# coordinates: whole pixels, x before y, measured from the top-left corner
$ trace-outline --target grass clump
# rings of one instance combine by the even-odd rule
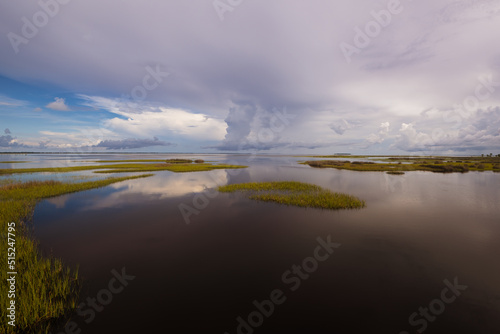
[[[9,164],[18,163],[27,163],[30,161],[0,161],[0,163],[11,163]]]
[[[110,173],[133,172],[148,172],[168,170],[168,171],[180,173],[185,172],[193,172],[208,171],[216,169],[227,169],[246,168],[247,166],[234,165],[230,165],[194,164],[185,164],[180,163],[176,164],[157,164],[137,165],[135,166],[131,165],[125,166],[117,165],[115,169],[109,169],[96,171],[93,173]]]
[[[112,163],[117,162],[115,163],[133,162],[162,162],[165,160],[161,159],[136,159],[132,160],[99,160],[94,162],[101,163]]]
[[[181,164],[187,163],[191,163],[194,161],[190,159],[180,159],[176,158],[178,159],[168,159],[167,158],[166,163],[170,164],[183,163]]]
[[[385,173],[392,175],[403,175],[406,173],[402,171],[388,171]]]
[[[315,185],[305,183],[289,181],[282,181],[278,182],[245,183],[222,186],[218,188],[220,192],[229,192],[242,191],[247,193],[251,199],[301,207],[306,207],[328,209],[336,210],[337,209],[350,209],[361,208],[365,206],[365,202],[354,196],[340,193],[333,192]]]
[[[78,270],[72,270],[64,265],[60,259],[42,256],[39,251],[37,243],[29,236],[29,229],[26,223],[31,217],[37,202],[44,198],[106,186],[113,183],[131,179],[151,176],[151,174],[128,177],[119,177],[81,183],[64,183],[57,181],[43,181],[13,182],[0,186],[0,220],[2,224],[0,232],[0,247],[2,256],[0,258],[0,288],[2,292],[0,296],[1,312],[0,333],[46,333],[60,321],[66,318],[77,307],[79,290]],[[7,324],[7,293],[8,289],[7,282],[7,253],[9,242],[7,223],[15,222],[15,246],[16,250],[15,271],[17,271],[15,304],[16,308],[16,328]]]

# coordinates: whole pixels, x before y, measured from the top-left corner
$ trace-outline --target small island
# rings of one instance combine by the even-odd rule
[[[327,189],[322,188],[316,185],[291,181],[281,181],[277,182],[257,182],[227,185],[217,188],[221,192],[233,192],[240,191],[246,193],[250,199],[294,206],[335,210],[342,209],[355,209],[365,207],[365,202],[354,196],[346,194],[333,192]]]
[[[95,161],[98,165],[77,166],[57,167],[29,168],[0,169],[0,175],[5,174],[37,173],[44,172],[50,172],[59,173],[83,171],[88,170],[92,170],[96,173],[115,173],[138,172],[151,172],[167,170],[173,172],[188,172],[209,171],[215,169],[228,169],[245,168],[248,166],[221,164],[214,164],[206,163],[202,160],[198,159],[194,160],[188,159],[169,159],[165,160],[107,160]],[[164,161],[164,163],[157,163]]]
[[[412,171],[428,171],[438,173],[465,173],[471,171],[487,171],[500,172],[500,157],[496,156],[470,157],[443,157],[437,156],[415,157],[393,156],[382,157],[368,156],[356,156],[353,158],[364,159],[365,161],[337,160],[313,160],[301,162],[315,168],[331,168],[358,171],[387,172],[388,174],[399,175]],[[340,158],[337,156],[315,156],[315,158]],[[366,160],[376,160],[377,161],[366,161]]]

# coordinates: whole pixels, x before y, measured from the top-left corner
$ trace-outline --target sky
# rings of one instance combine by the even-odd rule
[[[36,151],[57,152],[148,152],[328,154],[341,153],[364,154],[461,155],[500,154],[500,0],[436,0],[432,1],[392,0],[379,1],[369,0],[338,1],[326,0],[146,0],[58,0],[16,1],[0,0],[0,152]]]

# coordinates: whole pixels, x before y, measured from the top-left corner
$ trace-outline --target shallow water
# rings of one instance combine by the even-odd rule
[[[498,263],[500,252],[500,174],[490,172],[458,174],[438,174],[426,172],[410,172],[400,176],[376,172],[359,172],[311,168],[296,163],[304,158],[281,156],[212,155],[187,157],[249,165],[248,169],[187,173],[157,172],[154,177],[127,181],[102,188],[45,200],[37,206],[34,217],[34,230],[43,250],[63,259],[70,265],[78,265],[85,283],[81,302],[99,295],[107,305],[91,319],[76,315],[72,318],[83,333],[131,333],[164,332],[187,333],[238,333],[238,316],[254,324],[254,333],[413,333],[425,329],[425,333],[500,333],[500,269]],[[366,201],[367,207],[361,210],[331,211],[290,207],[251,201],[238,194],[220,194],[212,191],[217,185],[253,181],[269,181],[293,180],[313,183],[332,190],[356,195]],[[174,157],[165,155],[123,155],[117,156],[27,157],[34,165],[20,164],[14,167],[36,167],[66,161],[70,164],[86,163],[79,160],[159,158]],[[281,290],[283,303],[273,306],[272,315],[259,317],[253,302],[268,300],[273,290]],[[105,295],[114,270],[120,272],[124,267],[127,275],[135,276],[120,293]],[[339,246],[323,261],[312,261],[319,239],[327,240],[329,236]],[[413,325],[409,323],[409,316],[430,305],[435,314],[415,315]],[[305,265],[310,272],[290,273],[293,265]],[[456,279],[459,286],[456,297],[449,289],[441,292]],[[180,207],[197,210],[185,220]],[[80,309],[89,310],[88,303]]]

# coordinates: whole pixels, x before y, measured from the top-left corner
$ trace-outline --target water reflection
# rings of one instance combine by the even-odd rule
[[[86,279],[85,297],[94,295],[108,283],[110,270],[124,267],[138,278],[89,326],[76,317],[84,333],[128,332],[235,333],[236,317],[248,315],[254,308],[252,301],[268,298],[271,290],[283,287],[281,274],[310,255],[316,244],[316,238],[331,235],[334,241],[342,244],[334,256],[319,267],[287,300],[255,333],[385,333],[416,332],[407,320],[411,314],[438,297],[445,279],[452,281],[455,277],[469,288],[432,323],[425,333],[500,333],[497,316],[500,311],[500,270],[498,266],[500,231],[500,174],[471,172],[464,174],[440,174],[413,172],[398,176],[382,173],[316,169],[291,163],[301,158],[232,156],[221,156],[210,160],[234,160],[251,167],[235,171],[225,170],[181,174],[162,172],[151,178],[125,181],[108,187],[65,196],[40,203],[35,212],[35,233],[43,248],[73,265],[79,264],[81,273]],[[336,211],[296,208],[252,201],[237,194],[218,194],[186,225],[178,208],[179,203],[191,204],[195,195],[215,186],[229,183],[292,180],[313,183],[332,190],[356,195],[366,201],[367,207],[361,210]]]
[[[105,195],[100,197],[98,201],[88,201],[80,210],[95,210],[116,207],[122,207],[125,205],[137,205],[142,203],[183,196],[190,194],[202,192],[228,183],[229,177],[226,170],[214,170],[206,172],[184,173],[160,172],[151,177],[131,180],[110,185]]]

